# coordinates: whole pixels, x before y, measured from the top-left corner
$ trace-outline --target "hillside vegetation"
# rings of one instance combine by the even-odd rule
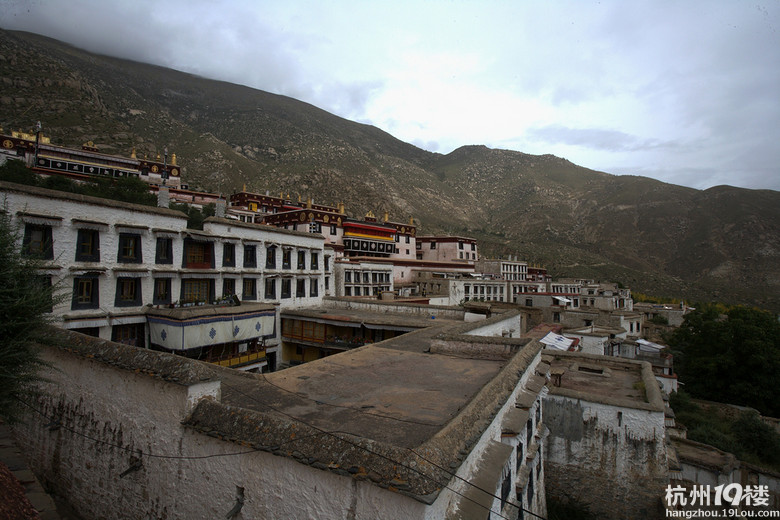
[[[616,176],[583,168],[561,158],[474,146],[462,147],[446,155],[426,152],[371,126],[352,122],[295,99],[149,65],[91,54],[34,34],[0,31],[0,123],[4,128],[29,130],[38,119],[55,143],[76,146],[92,140],[103,152],[128,155],[134,147],[139,155],[154,156],[167,146],[183,167],[185,180],[195,187],[227,194],[240,189],[315,197],[315,202],[334,204],[344,202],[353,217],[388,210],[395,221],[418,220],[421,233],[449,232],[479,238],[483,255],[517,254],[528,262],[544,264],[555,274],[614,281],[649,294],[678,298],[751,304],[780,312],[780,193],[767,190],[748,190],[723,186],[701,191],[634,176]]]

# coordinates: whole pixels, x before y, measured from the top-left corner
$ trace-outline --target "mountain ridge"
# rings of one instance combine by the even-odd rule
[[[517,254],[530,262],[546,265],[554,275],[617,281],[640,292],[697,300],[720,300],[780,310],[780,192],[720,186],[698,190],[638,176],[618,176],[581,167],[551,154],[536,155],[469,144],[443,154],[423,150],[371,125],[353,122],[289,97],[156,66],[93,54],[48,38],[28,33],[0,31],[0,123],[8,129],[27,128],[41,119],[45,131],[56,143],[74,147],[91,140],[104,152],[127,156],[134,147],[140,156],[159,154],[166,145],[178,158],[186,180],[193,186],[226,194],[240,189],[314,197],[318,203],[344,202],[353,216],[388,210],[394,220],[418,219],[421,233],[443,232],[474,236],[487,256]]]

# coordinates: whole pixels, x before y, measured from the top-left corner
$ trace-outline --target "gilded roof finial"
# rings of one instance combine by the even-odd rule
[[[312,207],[312,198],[309,196],[307,199],[307,208],[311,209]]]
[[[136,149],[137,148],[133,147],[131,153],[130,157],[134,159],[136,159],[137,158]]]
[[[299,194],[297,194],[297,201],[299,204],[302,200],[301,195]]]
[[[385,211],[383,217],[383,222],[388,222],[389,220],[389,212],[387,211]]]
[[[171,159],[171,165],[177,165],[177,160],[176,155],[177,154],[173,153]]]
[[[414,218],[410,216],[409,221],[409,225],[410,225],[414,226]]]
[[[375,216],[371,210],[369,210],[369,211],[366,215],[367,218],[375,218]]]
[[[156,160],[159,161],[161,158],[159,151],[156,156]]]

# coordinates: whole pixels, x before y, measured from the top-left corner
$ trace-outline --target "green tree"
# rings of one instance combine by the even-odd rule
[[[777,377],[780,372],[780,324],[774,315],[768,312],[744,307],[733,307],[729,309],[714,305],[706,305],[685,316],[684,324],[666,338],[675,355],[675,367],[681,381],[692,396],[710,400],[754,407],[765,415],[780,416],[780,403],[774,394]]]
[[[36,274],[39,261],[23,256],[19,249],[19,234],[13,227],[7,212],[0,212],[0,418],[10,423],[19,419],[21,401],[35,393],[36,383],[41,380],[38,371],[45,364],[41,359],[37,345],[44,340],[49,329],[46,325],[50,320],[49,312],[58,299],[49,280]]]

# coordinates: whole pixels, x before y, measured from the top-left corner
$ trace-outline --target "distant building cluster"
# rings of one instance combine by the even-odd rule
[[[96,176],[140,178],[159,199],[157,208],[1,182],[4,209],[18,229],[21,253],[40,259],[40,279],[68,295],[52,308],[68,348],[47,350],[51,362],[64,368],[52,376],[61,390],[39,402],[42,418],[23,427],[37,469],[86,516],[152,516],[251,518],[535,518],[547,515],[547,499],[579,503],[600,517],[659,518],[664,515],[663,490],[667,484],[699,479],[677,459],[667,435],[675,420],[664,399],[678,387],[671,354],[644,336],[650,320],[660,314],[671,323],[681,320],[685,308],[635,305],[627,287],[581,279],[554,280],[543,267],[513,258],[482,258],[475,238],[419,234],[416,220],[349,216],[343,203],[332,206],[244,190],[227,197],[188,189],[174,155],[152,160],[103,155],[89,142],[80,151],[53,145],[39,133],[1,135],[3,158],[23,161],[39,175],[64,175],[80,182]],[[211,457],[208,472],[181,470],[176,461],[146,449],[89,449],[79,429],[89,415],[92,443],[176,451],[177,456]],[[201,229],[188,229],[186,214],[168,208],[169,201],[216,207]],[[64,426],[54,442],[46,416],[55,412]],[[116,497],[107,499],[95,490],[108,480]],[[113,380],[123,382],[119,391],[102,392]],[[230,457],[239,447],[250,448],[244,455]],[[306,493],[288,493],[292,482]]]

